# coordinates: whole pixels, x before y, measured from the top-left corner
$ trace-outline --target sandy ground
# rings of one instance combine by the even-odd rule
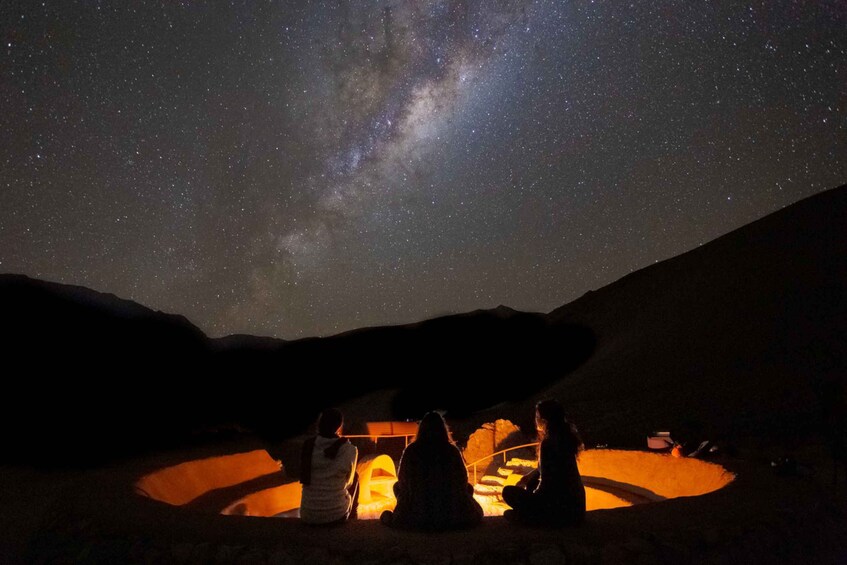
[[[832,495],[830,465],[820,448],[809,447],[798,473],[776,474],[767,458],[750,451],[719,462],[739,477],[727,487],[709,494],[632,507],[590,512],[585,526],[575,529],[542,530],[516,526],[498,518],[486,518],[482,526],[466,531],[432,534],[389,530],[374,521],[361,521],[330,529],[307,527],[296,520],[212,515],[189,512],[135,495],[131,487],[135,479],[152,468],[198,454],[172,453],[95,470],[51,473],[21,468],[3,468],[0,477],[2,512],[1,562],[175,562],[330,563],[593,563],[620,562],[667,563],[847,563],[847,487],[842,481],[839,495]]]

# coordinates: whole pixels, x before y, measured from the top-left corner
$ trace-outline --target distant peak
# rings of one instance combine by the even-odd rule
[[[493,313],[503,316],[511,315],[516,313],[517,311],[507,306],[501,304],[492,310]]]

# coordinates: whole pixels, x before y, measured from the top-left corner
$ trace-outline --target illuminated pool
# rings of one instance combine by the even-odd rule
[[[194,460],[161,469],[140,478],[135,484],[137,493],[174,506],[229,515],[297,517],[300,499],[300,483],[287,480],[279,462],[274,460],[262,449],[246,452]],[[587,450],[580,455],[579,467],[586,489],[587,510],[607,509],[661,501],[677,497],[702,495],[723,488],[736,477],[719,465],[702,460],[640,451],[606,450]],[[360,484],[359,519],[376,519],[384,509],[393,509],[395,502],[392,488],[397,479],[394,461],[386,455],[364,457],[358,466]],[[503,484],[513,484],[519,474],[503,470],[499,481],[492,481],[490,477],[481,477],[475,495],[482,505],[487,516],[501,515],[506,508],[499,496]],[[524,460],[511,465],[527,470],[534,462]]]

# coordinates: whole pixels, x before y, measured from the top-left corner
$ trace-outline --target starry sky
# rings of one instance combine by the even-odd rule
[[[520,310],[548,311],[649,264],[679,254],[798,200],[847,182],[847,3],[838,0],[694,1],[507,0],[145,1],[2,1],[0,11],[0,270],[89,287],[187,317],[211,336],[246,333],[291,339],[377,325],[404,323],[504,304]]]

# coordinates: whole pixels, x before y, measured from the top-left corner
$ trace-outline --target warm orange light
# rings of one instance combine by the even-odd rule
[[[221,513],[225,515],[242,515],[267,517],[290,513],[299,508],[302,492],[302,485],[298,482],[292,482],[280,486],[262,490],[248,495],[228,505]]]
[[[392,459],[388,455],[383,454],[375,456],[367,457],[360,461],[357,467],[357,471],[359,478],[359,496],[358,519],[378,519],[384,510],[393,510],[396,504],[393,488],[397,480],[395,465]]]
[[[417,434],[418,426],[417,422],[389,421],[379,421],[375,422],[366,422],[367,435],[372,436],[390,436],[409,435],[413,436]]]
[[[135,485],[138,493],[169,504],[180,506],[188,503],[207,492],[240,484],[263,476],[279,474],[282,481],[281,464],[272,458],[265,450],[255,450],[248,452],[194,460],[158,470],[139,479]]]
[[[249,452],[196,460],[165,468],[144,476],[135,484],[137,493],[174,505],[185,505],[212,491],[250,487],[254,490],[229,503],[221,513],[257,516],[296,516],[300,504],[301,486],[298,482],[280,484],[284,479],[279,462],[272,459],[264,449]],[[677,497],[702,495],[721,488],[736,478],[719,465],[696,459],[641,451],[587,450],[580,455],[578,463],[585,488],[587,510],[614,508],[646,502],[655,502]],[[358,463],[359,486],[359,519],[377,519],[384,510],[393,509],[396,503],[393,487],[397,480],[394,462],[387,454],[365,457]],[[482,476],[474,489],[474,495],[488,517],[500,515],[508,508],[502,501],[501,493],[503,486],[514,484],[535,465],[536,461],[514,458],[503,463],[494,475]]]
[[[671,455],[637,451],[605,450],[587,450],[580,454],[578,464],[586,491],[586,507],[587,511],[623,507],[648,502],[656,502],[676,497],[702,495],[721,488],[736,478],[719,465],[693,458],[675,457]],[[502,500],[501,494],[503,486],[513,484],[532,467],[537,464],[533,461],[510,459],[497,470],[497,475],[482,476],[475,488],[474,497],[482,506],[486,516],[500,516],[508,507]]]
[[[629,491],[650,501],[659,501],[677,497],[702,495],[720,489],[734,480],[735,476],[719,465],[695,458],[685,457],[674,457],[670,455],[639,451],[607,450],[587,450],[581,454],[578,461],[579,469],[585,484],[596,488],[619,487]]]

